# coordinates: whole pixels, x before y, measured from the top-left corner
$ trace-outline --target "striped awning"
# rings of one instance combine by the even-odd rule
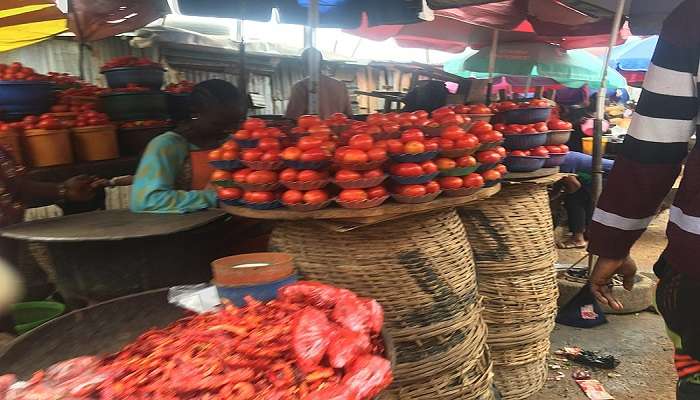
[[[66,16],[58,9],[53,1],[43,0],[1,0],[0,5],[0,52],[11,50],[39,42],[66,31],[68,28]]]

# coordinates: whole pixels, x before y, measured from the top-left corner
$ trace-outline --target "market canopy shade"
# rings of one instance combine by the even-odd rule
[[[600,88],[603,63],[600,59],[585,51],[581,50],[566,51],[556,46],[536,43],[507,43],[500,46],[496,52],[496,62],[493,74],[504,76],[526,76],[550,78],[567,87],[579,87],[587,83],[593,88]],[[472,77],[482,79],[488,77],[490,48],[485,48],[466,58],[462,57],[450,61],[444,65],[445,71],[464,77]],[[607,87],[623,88],[627,86],[625,79],[615,70],[608,68]]]
[[[423,0],[319,0],[319,27],[340,28],[353,29],[359,27],[363,17],[366,13],[370,25],[405,24],[419,22],[418,15],[423,9]],[[175,0],[176,11],[184,15],[214,17],[223,17],[266,22],[271,20],[273,9],[277,9],[281,23],[306,25],[309,0]]]
[[[621,71],[647,71],[659,39],[658,35],[639,40],[635,40],[628,42],[623,45],[613,48],[609,65],[614,68]]]
[[[167,0],[70,0],[69,17],[70,29],[80,41],[86,42],[98,40],[139,29],[169,13],[170,9]]]
[[[53,1],[41,0],[0,0],[0,52],[7,51],[39,42],[66,31],[68,27],[65,15],[58,9]]]

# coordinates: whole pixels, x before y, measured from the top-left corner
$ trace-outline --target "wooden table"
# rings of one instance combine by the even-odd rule
[[[146,290],[189,283],[199,283],[207,281],[211,276],[209,264],[212,260],[230,254],[230,240],[233,218],[220,210],[210,210],[187,214],[138,214],[125,210],[111,210],[86,213],[19,224],[0,230],[0,236],[6,240],[44,243],[56,273],[56,287],[70,305],[82,305],[88,302],[101,301]]]

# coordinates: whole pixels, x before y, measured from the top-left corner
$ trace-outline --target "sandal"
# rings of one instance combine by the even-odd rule
[[[584,243],[577,243],[569,240],[569,241],[557,243],[557,247],[560,249],[583,249],[587,247],[587,243],[583,242]]]

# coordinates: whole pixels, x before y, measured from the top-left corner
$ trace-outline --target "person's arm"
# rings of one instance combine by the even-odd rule
[[[209,190],[175,190],[175,183],[178,174],[187,158],[189,149],[184,139],[179,138],[175,135],[164,134],[153,139],[146,148],[139,165],[133,184],[130,202],[130,209],[134,212],[177,213],[186,213],[210,208],[218,206],[216,192]]]
[[[625,278],[625,287],[631,289],[635,270],[634,263],[629,257],[631,247],[642,234],[653,219],[659,205],[671,188],[680,171],[682,162],[687,154],[687,142],[695,130],[698,110],[697,87],[697,75],[700,58],[699,53],[697,19],[700,15],[700,6],[694,1],[685,1],[666,21],[644,83],[642,93],[631,125],[594,214],[591,226],[589,252],[601,256],[591,277],[592,290],[598,300],[615,308],[622,308],[621,304],[612,297],[608,282],[614,273],[622,273]]]
[[[296,120],[300,116],[305,114],[308,106],[308,89],[304,86],[308,84],[308,80],[303,80],[294,84],[292,88],[285,115],[286,118]]]

